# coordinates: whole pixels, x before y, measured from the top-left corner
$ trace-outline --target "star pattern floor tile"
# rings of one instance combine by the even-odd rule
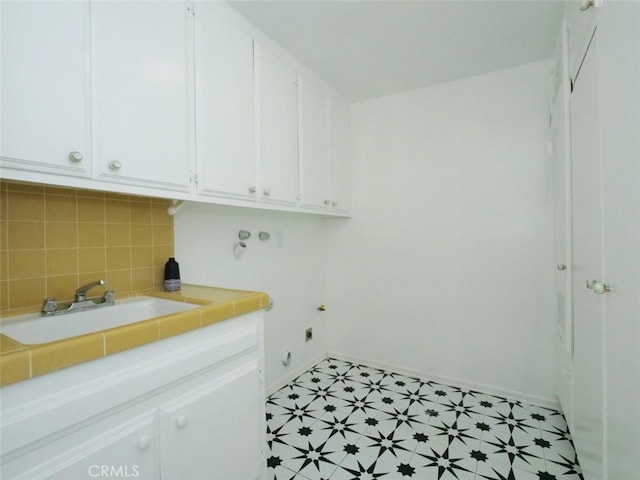
[[[267,454],[268,480],[578,480],[583,479],[564,416],[561,412],[483,393],[410,377],[336,359],[326,359],[269,397],[266,404],[267,420]]]

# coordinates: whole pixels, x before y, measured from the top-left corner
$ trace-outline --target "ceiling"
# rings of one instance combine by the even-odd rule
[[[546,1],[425,0],[419,1],[388,0],[384,1],[358,0],[235,1],[230,4],[329,84],[347,100],[354,102],[411,89],[516,66],[552,57],[560,29],[564,1]]]

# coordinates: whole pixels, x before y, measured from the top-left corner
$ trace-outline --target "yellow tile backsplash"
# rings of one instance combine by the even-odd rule
[[[71,300],[75,289],[88,281],[105,278],[108,287],[120,294],[161,287],[163,282],[163,265],[174,252],[173,231],[173,218],[166,212],[172,201],[92,191],[0,181],[0,313],[40,306],[46,297],[53,296],[62,301]]]

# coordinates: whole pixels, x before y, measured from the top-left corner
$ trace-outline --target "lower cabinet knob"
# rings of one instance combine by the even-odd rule
[[[188,421],[188,420],[187,416],[183,415],[180,415],[176,420],[176,424],[178,428],[183,428],[187,425]]]
[[[68,158],[71,162],[75,163],[80,162],[83,158],[83,154],[77,151],[73,151],[69,153]]]
[[[122,166],[121,162],[117,160],[114,160],[109,163],[109,168],[112,170],[119,170]]]
[[[328,206],[329,204],[330,206],[331,202],[330,200],[326,200],[325,199],[324,204]]]
[[[250,194],[251,192],[252,194],[256,192],[256,190],[257,190],[255,186],[250,186],[248,190]]]
[[[153,438],[149,435],[144,435],[139,439],[138,444],[138,448],[143,451],[147,449],[150,445]]]
[[[337,207],[338,206],[338,202],[334,201],[333,203],[332,201],[332,206],[335,207]]]
[[[270,196],[271,192],[270,189],[265,189],[263,193],[265,197],[266,196]]]

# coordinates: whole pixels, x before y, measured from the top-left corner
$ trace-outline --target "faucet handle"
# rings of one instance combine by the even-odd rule
[[[112,304],[116,303],[115,302],[115,293],[113,290],[109,289],[104,292],[103,299],[103,303]]]
[[[45,298],[42,309],[42,313],[51,313],[56,311],[57,309],[57,302],[55,298],[51,297],[46,299]]]

